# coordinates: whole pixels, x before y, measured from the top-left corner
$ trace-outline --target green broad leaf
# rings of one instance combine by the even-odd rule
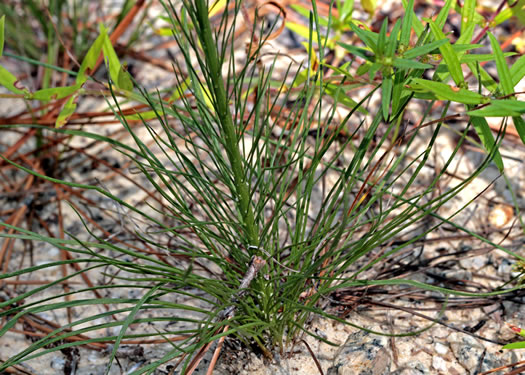
[[[5,15],[2,15],[4,16],[0,17],[0,59],[3,55],[4,41],[5,39],[4,35],[5,19]]]
[[[494,138],[491,130],[485,118],[481,117],[471,117],[470,119],[473,125],[476,132],[480,138],[482,143],[485,148],[490,154],[496,146]],[[503,161],[500,154],[497,148],[494,152],[494,157],[493,161],[501,172],[503,172],[504,166]]]
[[[377,34],[367,30],[364,30],[360,28],[355,24],[354,19],[350,24],[352,31],[354,31],[364,44],[369,48],[377,55],[378,53],[378,36]]]
[[[525,25],[525,0],[520,0],[516,2],[511,3],[513,4],[510,8],[512,12],[512,15],[517,18],[522,25]]]
[[[511,18],[513,16],[512,9],[508,8],[506,8],[496,15],[496,16],[493,21],[493,23],[496,27],[497,26]]]
[[[428,54],[435,50],[441,46],[449,42],[450,41],[446,38],[444,39],[435,41],[424,45],[407,50],[403,55],[403,58],[407,59],[411,59]]]
[[[460,63],[473,63],[478,62],[491,61],[495,59],[495,58],[494,54],[464,54],[460,59]],[[504,53],[504,57],[507,57],[516,55],[516,53],[510,52],[508,53]]]
[[[113,84],[118,86],[118,80],[121,69],[121,64],[108,36],[107,35],[107,31],[105,27],[100,23],[100,33],[105,35],[102,46],[104,57],[105,62],[108,67],[109,74]]]
[[[31,99],[43,101],[56,100],[62,99],[71,95],[72,95],[80,89],[80,85],[77,84],[73,86],[59,87],[43,89],[37,91],[26,96],[27,99]]]
[[[370,62],[366,62],[357,68],[356,74],[357,76],[361,76],[369,72],[373,64]]]
[[[502,347],[502,349],[524,349],[525,347],[525,341],[521,341],[523,342],[518,342],[507,344]]]
[[[375,57],[369,50],[351,45],[346,43],[338,42],[336,43],[352,54],[360,57],[366,60],[371,62],[375,61]]]
[[[470,45],[470,43],[473,37],[474,30],[476,26],[476,24],[475,23],[471,23],[466,26],[465,30],[461,33],[460,37],[456,40],[455,45],[464,44]]]
[[[382,69],[383,65],[379,63],[372,63],[368,72],[370,81],[371,80],[373,80],[378,71]]]
[[[457,86],[463,86],[465,83],[461,66],[457,53],[453,49],[450,43],[445,43],[439,47],[444,60],[453,79]],[[441,40],[446,38],[444,34],[436,24],[429,19],[429,24],[432,32],[436,40]]]
[[[129,73],[126,68],[125,64],[122,64],[118,73],[117,84],[117,86],[121,89],[127,91],[132,91],[133,89],[133,82]]]
[[[389,37],[388,38],[388,43],[386,48],[385,55],[392,58],[397,49],[398,43],[398,39],[397,39],[399,32],[399,31],[401,24],[399,20],[397,20],[392,29]]]
[[[343,21],[344,21],[349,17],[350,17],[353,11],[354,7],[354,0],[344,0],[341,8],[339,8],[339,19]]]
[[[72,95],[67,101],[61,111],[57,118],[55,125],[56,128],[59,128],[65,125],[70,117],[73,115],[76,109],[77,105],[75,102],[77,95]]]
[[[332,97],[336,102],[341,104],[351,109],[353,109],[357,107],[357,111],[366,115],[369,112],[364,108],[357,105],[359,104],[345,94],[345,92],[338,85],[330,84],[326,84],[325,87],[325,93]]]
[[[105,38],[107,37],[106,33],[102,32],[97,38],[91,46],[83,60],[76,79],[76,83],[82,85],[86,81],[91,70],[94,69],[96,62],[101,54]]]
[[[412,24],[408,26],[410,27],[411,26],[414,30],[417,36],[420,37],[424,31],[425,28],[419,19],[415,14],[413,4],[413,0],[410,0],[410,2],[408,5],[406,0],[402,0],[404,8],[405,8],[405,15],[410,12],[410,17],[412,21]],[[409,39],[410,35],[410,29],[407,29],[409,30],[404,32],[408,35],[406,44],[404,44],[408,46]]]
[[[462,88],[452,87],[449,85],[439,82],[421,79],[419,78],[413,78],[409,84],[409,88],[416,92],[431,92],[438,100],[447,100],[455,102],[474,105],[478,105],[486,102],[487,98],[480,94]]]
[[[468,114],[473,116],[492,117],[504,117],[519,116],[525,113],[525,102],[514,100],[492,100],[488,106],[480,109],[467,112]]]
[[[467,114],[474,117],[504,117],[519,116],[520,113],[511,109],[507,108],[503,108],[496,106],[491,105],[477,110],[468,111]]]
[[[8,90],[16,94],[20,94],[25,95],[29,94],[29,92],[26,88],[22,87],[22,88],[17,87],[17,85],[19,81],[16,76],[15,76],[6,69],[0,65],[0,85],[5,87]]]
[[[479,44],[459,44],[455,43],[457,44],[452,45],[452,50],[453,48],[454,52],[459,53],[466,51],[475,49],[483,47],[483,45]]]
[[[392,76],[388,76],[383,78],[382,87],[382,108],[383,118],[386,122],[388,120],[389,114],[390,104],[392,92],[393,83]]]
[[[438,30],[442,30],[448,17],[452,3],[452,0],[447,0],[445,4],[441,9],[437,17],[436,16],[435,25],[440,29]],[[435,38],[438,39],[443,39],[441,38]]]
[[[408,4],[405,7],[405,12],[402,23],[400,38],[399,42],[403,46],[408,47],[410,42],[410,35],[412,24],[413,12],[414,4],[414,0],[409,0]]]
[[[513,17],[514,17],[523,25],[525,25],[525,0],[514,0],[509,2],[510,6],[499,13],[494,19],[492,23],[496,26],[504,22]]]
[[[510,69],[512,84],[514,88],[521,80],[525,75],[525,55],[521,55],[516,61]]]
[[[468,35],[466,42],[470,41],[472,38],[472,34],[474,30],[473,26],[475,25],[474,20],[476,4],[476,0],[466,0],[463,2],[463,6],[461,10],[461,35]]]
[[[519,116],[515,116],[517,117],[513,117],[513,120],[515,128],[519,135],[522,142],[525,144],[525,121]]]
[[[382,56],[386,55],[386,49],[387,35],[386,37],[388,22],[388,18],[384,18],[380,31],[378,35],[377,48],[376,54]]]
[[[404,69],[428,69],[433,68],[433,66],[429,64],[422,63],[414,60],[402,58],[395,58],[393,61],[393,66],[397,68]]]
[[[413,95],[410,91],[405,88],[405,84],[406,80],[405,76],[405,72],[397,71],[394,76],[392,94],[392,102],[391,106],[392,114],[395,115],[399,110],[401,105],[407,97]]]
[[[488,34],[491,44],[496,63],[498,74],[500,80],[500,84],[502,91],[505,95],[511,95],[514,91],[514,87],[512,84],[511,74],[503,53],[499,44],[496,39],[492,34],[493,33],[488,32]]]

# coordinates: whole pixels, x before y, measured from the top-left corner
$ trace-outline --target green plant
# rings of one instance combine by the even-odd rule
[[[512,117],[523,139],[523,103],[512,98],[514,84],[525,75],[522,57],[509,69],[494,37],[490,38],[501,82],[488,81],[478,63],[490,57],[465,53],[478,46],[469,44],[475,27],[463,22],[460,39],[453,45],[442,30],[452,3],[448,1],[436,20],[423,23],[412,13],[413,1],[408,2],[406,18],[395,23],[387,37],[387,21],[378,34],[349,24],[365,46],[360,47],[338,42],[348,53],[367,61],[361,68],[331,66],[325,62],[324,48],[329,40],[329,27],[323,37],[315,3],[309,17],[308,59],[304,71],[291,64],[284,73],[276,70],[277,57],[268,67],[261,61],[268,34],[256,11],[246,52],[240,53],[233,38],[237,17],[244,11],[242,2],[231,2],[231,12],[222,11],[214,29],[208,16],[212,3],[183,1],[182,10],[164,3],[181,59],[174,61],[178,83],[169,99],[131,84],[114,53],[104,27],[85,57],[74,85],[55,89],[45,97],[16,88],[13,74],[0,70],[0,83],[15,94],[30,99],[48,100],[70,98],[56,121],[57,128],[44,128],[57,134],[80,136],[110,144],[134,163],[156,195],[146,206],[130,204],[102,187],[53,178],[0,155],[4,161],[33,176],[74,189],[92,190],[110,199],[127,212],[128,223],[145,222],[149,229],[122,225],[136,236],[138,245],[133,248],[99,234],[83,219],[87,235],[56,238],[5,223],[1,224],[14,232],[0,234],[6,238],[45,242],[76,255],[70,259],[8,272],[0,277],[4,280],[59,265],[83,265],[79,271],[0,303],[0,316],[7,319],[0,331],[0,337],[27,315],[93,305],[109,307],[97,315],[83,317],[57,328],[0,365],[0,370],[41,355],[81,344],[113,343],[107,373],[122,341],[158,335],[173,346],[164,356],[132,373],[150,373],[162,363],[178,358],[182,372],[192,372],[213,342],[232,335],[247,344],[255,343],[270,358],[273,350],[285,351],[303,333],[328,341],[308,330],[308,320],[315,314],[356,326],[323,309],[323,301],[339,289],[404,285],[449,295],[487,297],[515,291],[519,286],[475,293],[393,277],[371,279],[368,271],[445,223],[523,261],[522,257],[452,221],[463,207],[445,218],[439,211],[494,161],[503,174],[505,167],[497,149],[505,128],[494,138],[485,119],[486,115]],[[75,101],[102,50],[109,70],[108,103],[132,139],[128,143],[66,125]],[[417,189],[416,182],[430,156],[452,101],[463,104],[470,124],[458,132],[461,137],[453,153],[426,186]],[[437,194],[435,188],[468,138],[470,125],[477,131],[487,156],[472,175],[446,191]],[[74,277],[105,266],[113,282],[42,298],[39,294]],[[417,97],[429,103],[419,127],[403,131],[403,118],[409,102]],[[94,297],[61,301],[56,300],[86,292],[93,293],[126,288],[144,289],[141,298]],[[469,90],[462,67],[466,64],[489,93]],[[147,111],[130,115],[124,113],[121,97],[147,104]],[[369,93],[358,101],[348,97],[345,88],[372,85]],[[175,323],[138,334],[128,332],[129,325]],[[425,147],[418,151],[415,140],[421,130],[433,126],[432,134]],[[445,101],[440,118],[425,122],[431,106],[438,101]],[[403,235],[427,217],[432,217],[431,225],[410,238]],[[357,112],[374,114],[373,120],[350,126]],[[369,100],[381,89],[381,106],[373,109]],[[119,326],[118,334],[110,336],[97,335],[98,331]],[[335,114],[341,103],[350,110],[342,120]],[[143,129],[132,128],[130,120],[143,119]],[[327,78],[322,68],[333,69],[337,74]],[[428,61],[437,53],[441,59],[435,66]],[[409,38],[413,29],[418,37],[414,47]],[[418,332],[394,332],[391,336],[412,335]],[[314,57],[314,28],[319,49]],[[427,71],[433,73],[433,80],[422,78]],[[170,246],[165,238],[173,240],[177,246]],[[374,253],[384,245],[388,250]]]

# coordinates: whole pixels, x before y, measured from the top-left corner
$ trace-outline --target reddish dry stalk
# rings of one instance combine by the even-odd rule
[[[217,361],[218,359],[226,336],[222,336],[219,340],[209,365],[206,375],[212,375]],[[222,331],[224,333],[229,327],[227,324]]]

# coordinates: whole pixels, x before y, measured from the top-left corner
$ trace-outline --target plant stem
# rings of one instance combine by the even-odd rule
[[[236,203],[241,215],[243,226],[249,241],[249,245],[258,246],[259,242],[258,233],[251,204],[249,190],[244,171],[242,158],[239,147],[235,128],[228,103],[217,52],[217,45],[212,36],[211,26],[209,21],[206,0],[196,0],[196,14],[200,29],[198,35],[203,47],[205,57],[212,83],[212,88],[215,98],[215,104],[222,131],[225,137],[226,152],[233,172],[236,191],[231,193],[238,198]]]

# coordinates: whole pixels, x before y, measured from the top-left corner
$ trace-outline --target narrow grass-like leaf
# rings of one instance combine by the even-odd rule
[[[126,332],[128,327],[134,320],[136,315],[146,302],[163,284],[159,284],[152,288],[138,301],[130,312],[126,319],[122,322],[122,326],[120,331],[115,341],[106,369],[105,373],[109,374],[113,360],[114,360],[122,339]]]
[[[389,116],[389,111],[391,102],[392,88],[393,85],[392,76],[386,76],[388,77],[383,77],[382,88],[382,108],[383,118],[384,118],[386,122]]]

